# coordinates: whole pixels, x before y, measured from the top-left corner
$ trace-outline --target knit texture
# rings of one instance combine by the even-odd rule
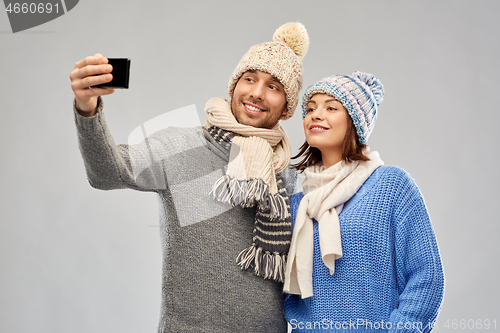
[[[229,102],[222,98],[212,98],[206,104],[205,110],[209,117],[204,127],[209,129],[215,126],[221,129],[215,131],[217,136],[222,136],[231,141],[230,154],[230,161],[225,174],[216,181],[210,193],[216,201],[244,207],[257,207],[253,242],[242,250],[238,256],[237,263],[243,269],[253,268],[254,273],[265,278],[283,282],[287,255],[289,248],[291,236],[291,225],[289,209],[289,198],[283,187],[283,183],[278,187],[278,178],[276,174],[284,170],[290,162],[290,145],[286,133],[278,122],[272,129],[252,127],[238,123],[231,111]],[[227,131],[232,134],[223,134]]]
[[[334,97],[341,102],[348,112],[353,121],[359,140],[361,144],[366,144],[367,140],[373,129],[377,116],[378,107],[382,101],[384,96],[384,89],[380,80],[371,74],[356,71],[349,76],[341,75],[327,77],[308,87],[304,95],[302,109],[303,107],[303,118],[305,118],[307,112],[307,106],[312,96],[319,93],[327,94]]]
[[[79,142],[89,181],[93,187],[105,190],[126,188],[157,193],[159,205],[159,231],[161,239],[163,259],[161,297],[161,313],[158,329],[158,333],[214,332],[277,332],[284,333],[288,330],[282,312],[282,284],[256,276],[251,272],[241,270],[234,261],[244,245],[251,244],[256,208],[235,207],[215,201],[209,195],[210,190],[217,179],[223,175],[229,160],[229,148],[221,136],[211,135],[203,127],[189,128],[167,128],[153,134],[139,145],[116,145],[106,125],[101,101],[97,115],[89,118],[82,117],[75,112]],[[287,169],[277,176],[283,178],[287,193],[292,194],[295,175]],[[126,207],[109,207],[110,210],[129,209]],[[108,221],[112,224],[121,221]]]
[[[342,257],[339,217],[344,205],[357,191],[370,176],[383,162],[380,158],[378,152],[367,153],[368,161],[357,161],[349,162],[341,161],[325,170],[322,164],[309,166],[304,170],[305,178],[303,185],[304,196],[295,215],[295,226],[292,241],[290,247],[285,274],[284,292],[300,295],[304,298],[313,296],[313,229],[312,218],[319,222],[319,236],[322,261],[330,269],[330,274],[334,274],[336,260]]]
[[[430,332],[440,309],[444,291],[444,277],[437,243],[424,201],[418,188],[412,179],[404,170],[394,167],[379,166],[346,205],[339,216],[340,221],[343,257],[335,261],[335,272],[332,276],[321,258],[318,233],[318,223],[314,220],[314,250],[313,279],[314,297],[303,299],[297,295],[287,295],[284,304],[285,316],[296,332]],[[303,194],[299,193],[291,197],[292,221],[293,221]]]
[[[254,127],[241,124],[236,120],[231,110],[229,101],[222,98],[212,98],[206,103],[205,110],[208,116],[205,128],[214,125],[227,131],[238,134],[231,137],[231,141],[235,143],[239,148],[239,152],[233,152],[233,156],[227,172],[228,175],[234,178],[247,180],[256,179],[261,179],[269,187],[268,191],[272,194],[277,193],[275,174],[284,170],[290,162],[291,153],[289,140],[285,131],[278,122],[272,129]]]
[[[285,91],[287,104],[287,114],[279,118],[283,120],[292,117],[298,102],[298,93],[302,86],[302,58],[306,55],[309,45],[309,38],[306,29],[301,23],[290,22],[283,25],[277,29],[273,36],[273,42],[268,42],[259,44],[252,46],[249,50],[242,58],[236,67],[229,81],[228,88],[229,96],[232,98],[235,87],[241,75],[247,71],[258,70],[271,74],[283,85]]]

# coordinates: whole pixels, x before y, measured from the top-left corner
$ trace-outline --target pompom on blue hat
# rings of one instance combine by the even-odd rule
[[[378,107],[382,101],[384,96],[384,87],[378,78],[371,74],[356,71],[350,75],[336,75],[325,78],[308,87],[303,98],[303,119],[307,114],[307,106],[312,96],[319,93],[330,95],[340,101],[347,110],[355,126],[360,144],[366,144],[369,136],[373,129],[377,116]]]

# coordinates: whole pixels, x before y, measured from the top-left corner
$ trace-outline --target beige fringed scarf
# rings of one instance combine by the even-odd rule
[[[306,178],[303,184],[304,194],[297,211],[292,240],[290,247],[287,266],[285,272],[285,278],[284,291],[288,293],[302,295],[302,298],[312,297],[313,293],[312,283],[313,261],[313,226],[312,219],[318,221],[320,249],[323,262],[330,269],[330,274],[334,274],[335,260],[342,257],[342,250],[339,217],[344,205],[358,190],[375,169],[384,163],[377,152],[368,153],[369,161],[364,162],[355,162],[347,163],[342,161],[324,170],[322,165],[310,166],[304,171]]]
[[[234,134],[231,140],[230,161],[225,175],[216,181],[210,194],[218,201],[246,207],[257,206],[257,211],[254,231],[253,244],[241,252],[237,259],[239,265],[244,269],[254,266],[255,274],[267,278],[283,281],[284,275],[284,269],[291,236],[290,227],[289,198],[283,191],[279,191],[276,174],[282,171],[288,166],[290,159],[290,145],[286,133],[279,123],[272,129],[260,128],[239,124],[231,111],[230,102],[222,98],[213,98],[205,105],[205,112],[209,115],[205,126],[208,130],[212,125]]]

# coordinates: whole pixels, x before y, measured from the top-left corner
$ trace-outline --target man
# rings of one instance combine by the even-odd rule
[[[220,98],[209,99],[206,106],[208,122],[200,128],[166,128],[155,133],[136,146],[115,145],[104,120],[101,96],[111,94],[113,90],[92,87],[112,80],[111,67],[102,55],[97,54],[77,62],[70,77],[75,95],[74,108],[80,146],[90,184],[99,189],[129,188],[158,193],[160,204],[160,231],[164,256],[162,290],[162,309],[158,332],[286,332],[287,326],[282,314],[282,285],[286,256],[290,242],[290,227],[289,198],[295,182],[294,174],[288,170],[290,151],[288,139],[278,120],[293,116],[302,82],[302,59],[308,48],[308,33],[300,23],[287,23],[278,29],[273,37],[274,41],[253,46],[243,57],[231,77],[228,88],[231,101]]]

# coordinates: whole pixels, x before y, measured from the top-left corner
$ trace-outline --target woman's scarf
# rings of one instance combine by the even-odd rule
[[[297,211],[285,274],[284,291],[288,293],[302,295],[302,298],[312,297],[313,293],[312,275],[313,269],[313,226],[312,219],[318,220],[320,250],[323,262],[330,270],[330,274],[334,274],[335,260],[342,257],[342,250],[339,217],[344,205],[358,190],[370,176],[376,168],[384,164],[377,152],[368,153],[369,161],[353,162],[341,161],[325,170],[322,165],[316,165],[306,168],[304,172],[306,178],[303,184],[304,194]]]

